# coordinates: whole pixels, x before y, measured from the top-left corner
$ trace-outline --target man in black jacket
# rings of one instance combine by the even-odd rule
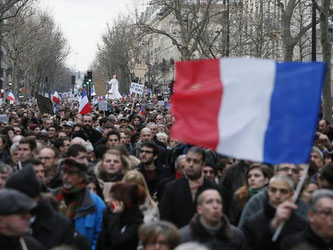
[[[84,115],[83,120],[83,126],[81,130],[77,132],[73,133],[73,138],[78,137],[80,137],[85,140],[91,142],[91,144],[95,147],[96,142],[97,142],[102,138],[102,134],[98,131],[92,127],[93,121],[93,120],[92,116],[88,115]]]
[[[279,245],[283,238],[303,230],[306,226],[306,220],[302,217],[295,213],[293,213],[297,206],[293,203],[290,200],[293,194],[294,186],[293,182],[288,176],[275,176],[269,181],[268,194],[268,199],[264,205],[264,209],[258,212],[248,220],[245,223],[241,228],[244,233],[250,249],[254,250],[271,249],[269,250],[279,249]],[[273,242],[272,237],[279,226],[284,221],[285,225],[279,236],[277,241]]]
[[[222,208],[222,198],[218,191],[213,189],[209,189],[204,191],[199,195],[197,205],[197,214],[194,216],[189,225],[179,230],[182,242],[196,241],[210,249],[237,250],[243,250],[247,249],[244,235],[239,229],[231,225],[225,215],[223,215]]]
[[[205,151],[199,147],[191,147],[186,155],[186,162],[184,170],[184,175],[179,179],[166,183],[159,206],[160,216],[162,220],[166,220],[172,222],[179,228],[180,228],[188,224],[196,211],[196,205],[197,197],[206,189],[217,189],[221,194],[223,200],[223,195],[220,187],[214,183],[204,178],[203,172],[202,174],[205,161]]]
[[[48,202],[40,196],[40,185],[32,166],[26,166],[21,170],[13,175],[7,180],[6,187],[18,190],[32,198],[37,202],[37,206],[32,211],[33,221],[31,225],[32,232],[32,236],[39,241],[43,245],[45,249],[50,249],[53,247],[65,244],[69,245],[74,244],[74,229],[69,219],[57,212],[53,210]]]
[[[309,204],[309,208],[308,219],[309,224],[305,231],[294,235],[284,239],[281,249],[306,249],[306,247],[316,250],[327,249],[333,249],[333,191],[326,189],[322,189],[314,192],[311,197]]]
[[[29,227],[31,216],[30,211],[36,207],[36,203],[26,195],[16,190],[12,189],[1,189],[0,194],[0,250],[24,250],[22,249],[31,250],[44,250],[43,246],[36,240],[29,236],[25,236],[29,231]]]
[[[140,159],[141,163],[137,166],[138,170],[142,173],[147,183],[151,197],[155,197],[159,196],[158,191],[159,186],[164,179],[171,177],[171,171],[169,167],[164,165],[158,165],[158,149],[156,144],[152,142],[145,142],[141,145],[140,154]]]

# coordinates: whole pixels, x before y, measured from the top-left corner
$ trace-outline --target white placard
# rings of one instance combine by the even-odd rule
[[[130,89],[130,93],[134,93],[142,95],[144,92],[144,85],[143,85],[136,83],[132,82],[131,85]]]
[[[107,111],[108,109],[107,101],[99,101],[98,103],[98,107],[100,111]]]
[[[165,104],[165,102],[163,101],[158,101],[158,106],[164,106]]]
[[[8,118],[7,114],[1,114],[0,117],[0,121],[1,121],[6,124],[8,123]]]

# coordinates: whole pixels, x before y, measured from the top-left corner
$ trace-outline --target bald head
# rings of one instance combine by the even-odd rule
[[[150,128],[145,127],[145,128],[142,129],[140,134],[140,138],[142,142],[149,142],[153,140],[153,134]]]

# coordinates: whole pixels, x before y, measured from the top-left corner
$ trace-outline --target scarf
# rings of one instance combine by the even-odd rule
[[[260,192],[262,189],[256,189],[256,190],[249,188],[249,192],[250,196],[251,197]]]
[[[57,193],[56,198],[59,204],[60,204],[59,208],[60,212],[64,214],[73,221],[73,218],[77,210],[82,199],[86,184],[82,183],[79,187],[68,190],[62,187],[62,191],[58,194]]]

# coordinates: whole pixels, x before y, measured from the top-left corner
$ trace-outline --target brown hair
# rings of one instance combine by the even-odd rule
[[[173,224],[169,222],[163,221],[155,221],[157,222],[146,223],[141,225],[139,229],[139,238],[142,243],[144,246],[150,243],[156,243],[156,242],[160,235],[163,235],[167,244],[169,248],[169,249],[173,249],[179,244],[180,240],[180,236],[177,227]]]
[[[245,178],[246,184],[238,189],[236,192],[236,196],[240,207],[244,207],[247,202],[250,198],[249,188],[248,181],[248,176],[251,170],[256,169],[260,169],[262,172],[265,178],[266,178],[270,179],[273,175],[273,171],[269,166],[262,164],[255,163],[251,165],[250,166],[245,174]]]
[[[144,203],[145,202],[146,194],[144,188],[136,184],[130,183],[120,182],[116,182],[111,188],[110,193],[113,199],[124,202],[125,209],[134,206],[138,206]]]

